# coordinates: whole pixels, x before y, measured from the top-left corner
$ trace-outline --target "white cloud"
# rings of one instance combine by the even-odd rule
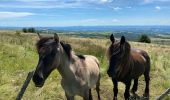
[[[112,22],[119,22],[119,20],[117,19],[113,19]]]
[[[129,6],[125,8],[131,9],[133,7]]]
[[[161,7],[160,6],[156,6],[155,9],[157,10],[161,10]]]
[[[23,17],[34,15],[33,13],[27,12],[4,12],[6,11],[2,12],[4,11],[0,12],[0,18],[10,18]]]
[[[114,23],[121,22],[117,19],[111,19],[113,20],[107,19],[97,19],[93,18],[95,19],[91,18],[93,19],[86,19],[80,20],[80,22],[85,23],[112,23],[112,22]]]
[[[81,20],[81,22],[96,22],[100,20],[97,19],[83,19],[85,20]]]
[[[122,9],[123,8],[118,7],[114,7],[113,9],[114,11],[118,11]]]
[[[46,8],[86,8],[90,6],[95,4],[99,5],[104,4],[108,4],[112,2],[114,0],[14,0],[15,2],[15,3],[13,2],[11,3],[4,0],[6,2],[4,5],[2,1],[2,4],[0,0],[0,8],[39,8],[37,9]]]
[[[170,2],[170,0],[144,0],[144,3],[148,3],[157,2]]]
[[[100,0],[98,1],[104,2],[108,2],[109,3],[113,1],[114,0]]]

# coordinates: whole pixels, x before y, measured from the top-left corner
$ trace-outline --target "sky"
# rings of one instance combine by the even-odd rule
[[[0,26],[6,26],[29,27],[44,27],[67,26],[98,26],[113,25],[117,26],[122,25],[170,25],[170,0],[0,0]]]

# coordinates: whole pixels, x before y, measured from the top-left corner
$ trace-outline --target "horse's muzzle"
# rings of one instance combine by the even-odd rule
[[[34,83],[36,87],[42,87],[43,86],[45,81],[43,81],[45,80],[37,75],[34,75],[32,80],[33,80]]]

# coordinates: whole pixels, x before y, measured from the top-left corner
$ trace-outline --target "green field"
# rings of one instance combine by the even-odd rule
[[[27,34],[21,33],[23,34],[15,34],[15,31],[7,31],[3,30],[5,31],[0,31],[0,100],[11,100],[15,99],[29,71],[34,70],[38,62],[38,56],[35,48],[35,44],[38,39],[37,35],[29,33]],[[133,42],[129,42],[133,47],[142,49],[147,51],[151,58],[151,68],[150,99],[154,100],[156,96],[160,95],[163,92],[170,87],[170,45],[150,44],[141,43]],[[90,54],[96,56],[100,61],[101,71],[102,75],[101,86],[101,94],[102,100],[111,100],[113,96],[112,87],[113,89],[112,80],[108,77],[106,73],[108,65],[108,62],[106,58],[106,51],[110,43],[108,39],[101,39],[81,38],[71,37],[60,35],[61,40],[65,41],[68,43],[70,43],[74,51],[78,54]],[[47,100],[45,99],[54,100],[65,100],[64,91],[61,87],[60,83],[61,77],[56,69],[49,77],[46,82],[42,88],[36,88],[31,80],[30,83],[23,97],[23,100]],[[137,93],[142,96],[144,90],[145,84],[143,76],[138,80],[140,80]],[[121,83],[119,85],[118,99],[122,100],[125,86]],[[93,96],[94,100],[98,100],[96,98],[95,88],[93,91]],[[165,100],[170,100],[170,95],[165,98]],[[80,97],[76,97],[76,100],[81,100]]]

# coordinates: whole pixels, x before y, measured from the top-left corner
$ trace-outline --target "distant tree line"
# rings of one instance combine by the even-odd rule
[[[25,33],[36,33],[36,32],[35,28],[31,28],[33,27],[29,28],[24,28],[21,30]]]

